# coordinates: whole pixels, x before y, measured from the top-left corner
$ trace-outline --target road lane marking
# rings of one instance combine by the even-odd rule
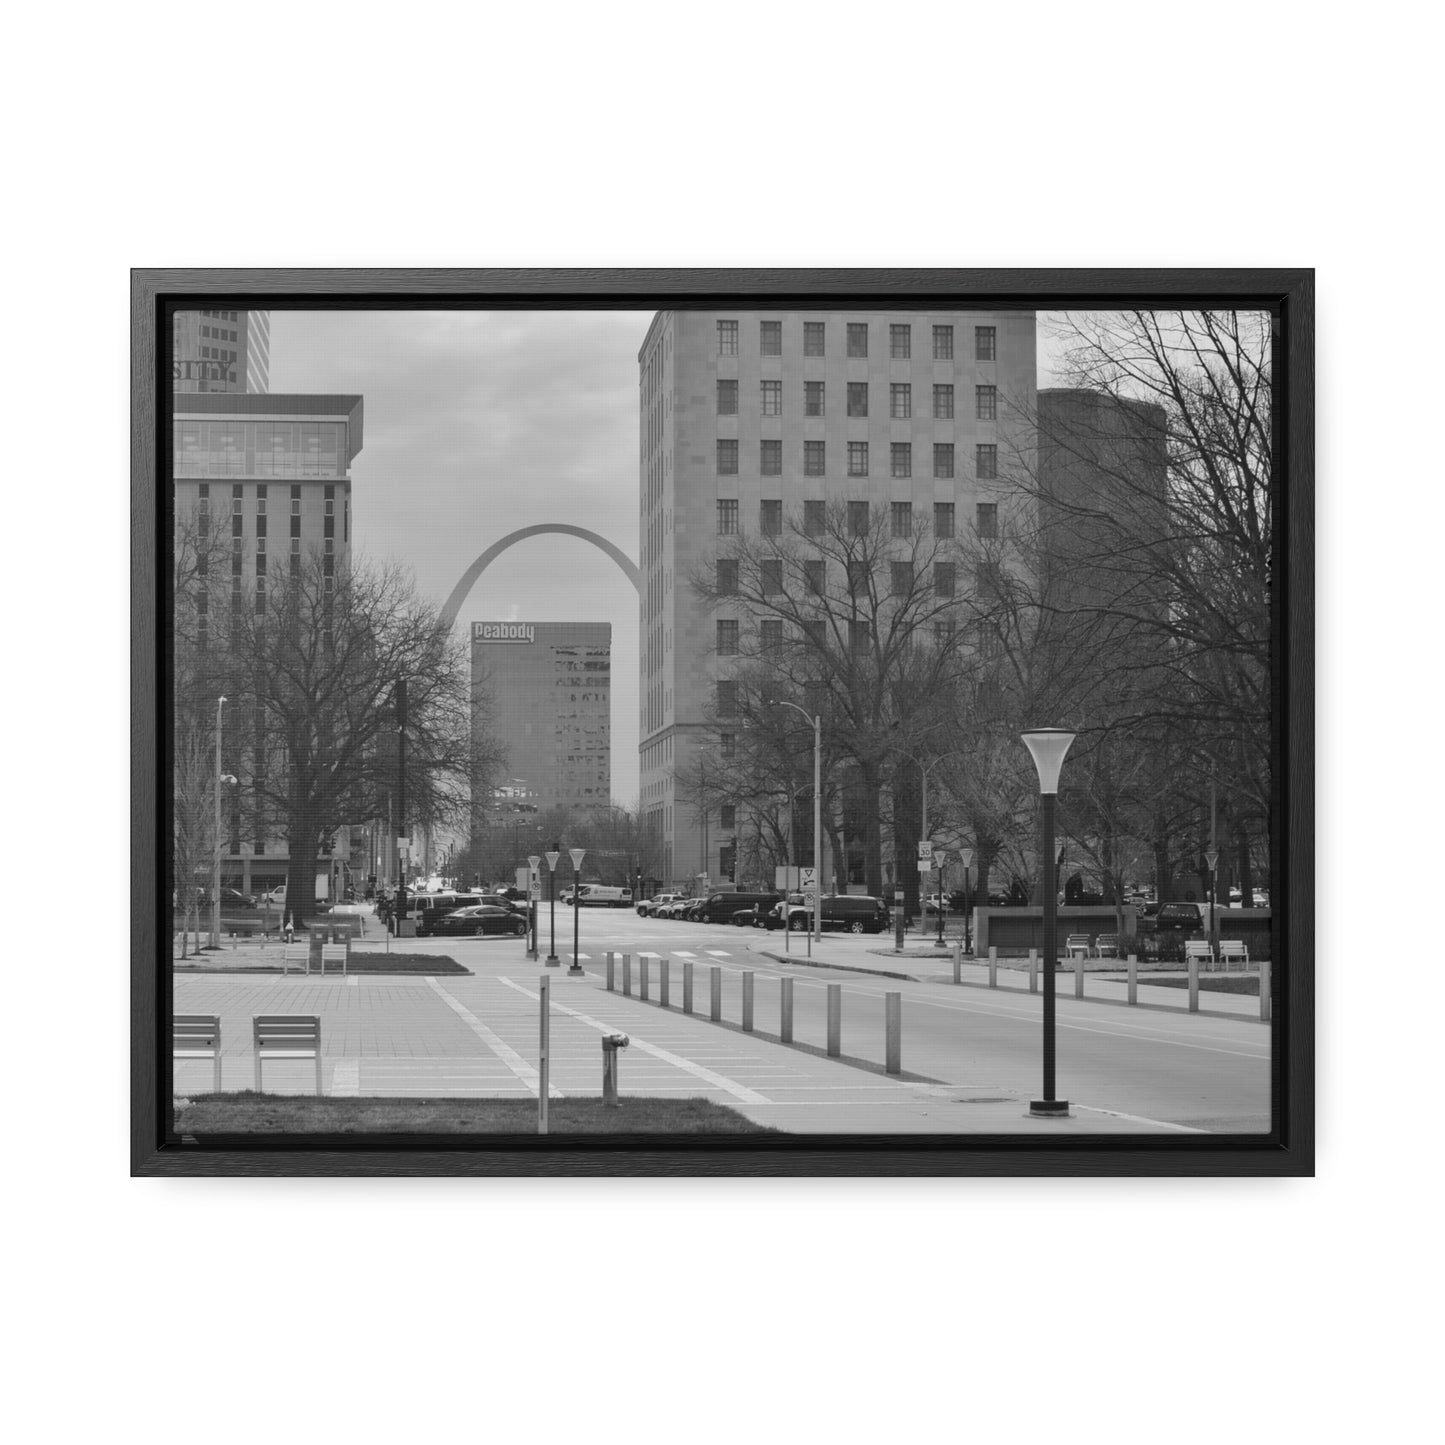
[[[771,1102],[763,1095],[691,1060],[633,1036],[631,1046],[677,1068],[746,1103],[763,1104]],[[610,1034],[617,1031],[617,1025],[603,1022],[554,1001],[551,1006],[554,1010],[577,1020],[604,1034]],[[513,980],[505,977],[497,981],[536,1001],[539,996]]]
[[[477,1035],[508,1068],[535,1094],[540,1091],[540,1076],[535,1068],[441,986],[434,977],[427,976],[425,981],[431,988]],[[553,1085],[549,1085],[549,1098],[566,1097]]]

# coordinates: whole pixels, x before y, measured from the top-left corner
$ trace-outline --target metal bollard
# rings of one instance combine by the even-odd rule
[[[886,992],[885,997],[885,1036],[886,1072],[892,1074],[901,1073],[901,992]]]
[[[1127,1004],[1132,1005],[1137,1004],[1138,976],[1137,955],[1129,954],[1127,961]]]
[[[793,1042],[793,991],[794,979],[784,977],[781,981],[780,994],[780,1040],[785,1043]]]
[[[618,1067],[617,1054],[619,1050],[629,1045],[629,1038],[626,1034],[615,1033],[606,1035],[601,1040],[603,1059],[603,1101],[605,1105],[616,1106],[618,1102],[617,1081]]]
[[[838,984],[827,984],[827,1056],[838,1057],[841,1053],[841,1030],[842,986]]]
[[[1260,972],[1260,1021],[1270,1022],[1272,1014],[1271,981],[1271,964],[1269,959],[1262,959],[1259,964]]]
[[[751,971],[743,971],[742,976],[742,1027],[744,1031],[753,1031],[754,992],[754,982],[755,974]]]
[[[990,946],[988,952],[988,987],[997,988],[998,955],[996,946]]]
[[[1198,957],[1191,955],[1187,961],[1188,993],[1188,1011],[1193,1012],[1198,1012]]]
[[[659,1006],[664,1009],[670,1007],[670,960],[662,957],[659,961]]]
[[[1037,992],[1038,984],[1038,950],[1030,949],[1028,953],[1029,979],[1029,990],[1032,994]]]
[[[606,951],[606,991],[615,991],[615,976],[614,972],[615,956],[614,951]]]
[[[693,961],[685,960],[683,966],[683,1012],[689,1014],[693,1013]]]
[[[955,941],[953,960],[953,982],[956,986],[961,984],[962,942],[961,938]]]
[[[630,996],[632,991],[632,978],[631,955],[624,953],[622,957],[622,966],[623,992],[624,996]]]
[[[650,973],[650,959],[644,955],[639,958],[640,972],[640,1000],[645,1001],[649,1000]]]
[[[720,1022],[722,1013],[722,979],[720,966],[711,966],[709,970],[710,976],[710,1015],[711,1021]]]
[[[1082,999],[1084,995],[1084,957],[1081,952],[1075,959],[1075,997]]]

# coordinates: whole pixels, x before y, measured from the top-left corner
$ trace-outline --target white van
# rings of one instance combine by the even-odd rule
[[[600,907],[631,908],[633,899],[632,889],[624,887],[613,887],[596,884],[579,884],[578,889],[579,896],[578,907]],[[559,901],[568,907],[573,905],[573,893],[570,886],[559,894]]]

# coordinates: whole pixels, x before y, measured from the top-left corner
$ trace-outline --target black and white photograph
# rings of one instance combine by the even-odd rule
[[[1280,760],[1289,721],[1280,687],[1284,382],[1307,273],[1264,276],[1236,302],[1033,305],[901,275],[845,278],[836,295],[802,272],[739,295],[648,299],[645,274],[579,304],[351,299],[316,307],[251,275],[154,277],[158,525],[166,547],[163,689],[171,816],[157,881],[167,1148],[378,1138],[776,1150],[823,1139],[922,1144],[1159,1144],[1172,1149],[1283,1144],[1281,1025],[1292,1004]]]

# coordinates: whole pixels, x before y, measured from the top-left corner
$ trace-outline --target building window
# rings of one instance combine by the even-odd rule
[[[911,593],[913,582],[913,570],[911,562],[895,562],[890,563],[891,575],[891,590],[894,597],[906,597]]]
[[[825,531],[826,514],[824,501],[804,501],[804,532],[806,536],[813,537],[822,536]]]
[[[936,503],[934,507],[934,534],[936,539],[952,539],[955,534],[955,507],[953,503]]]
[[[890,506],[891,535],[895,538],[911,538],[913,529],[912,522],[912,503],[907,501],[893,501]]]
[[[933,356],[935,360],[950,360],[954,359],[953,330],[953,325],[934,325],[932,329],[933,333]]]
[[[720,559],[717,563],[716,591],[719,596],[737,596],[739,589],[739,562],[735,559]]]
[[[951,563],[936,563],[934,567],[934,591],[937,596],[945,598],[953,598],[955,594],[955,565]]]
[[[780,416],[782,409],[782,382],[777,380],[764,380],[761,385],[762,415],[767,416]]]
[[[996,407],[997,387],[990,385],[981,385],[976,387],[976,414],[978,420],[996,421]]]
[[[739,625],[736,620],[719,619],[717,623],[717,633],[716,642],[718,655],[723,656],[737,655],[738,650],[738,631]]]
[[[804,386],[805,396],[804,415],[809,416],[821,417],[825,414],[824,403],[824,383],[820,381],[805,381]]]
[[[736,355],[738,351],[738,322],[734,320],[719,320],[717,324],[718,334],[718,355]]]
[[[855,537],[863,536],[867,533],[869,524],[869,502],[865,501],[848,501],[847,506],[847,519],[849,534]]]
[[[827,636],[826,624],[825,619],[808,619],[801,623],[802,633],[805,639],[815,648],[821,650],[826,648]]]
[[[781,559],[768,559],[760,563],[760,585],[764,597],[783,593],[783,563]]]
[[[766,653],[777,653],[783,648],[783,622],[775,619],[768,619],[761,622],[761,648]]]
[[[717,384],[717,410],[719,415],[736,415],[738,410],[738,381],[734,380],[719,380]]]
[[[933,449],[933,456],[934,460],[933,473],[935,478],[952,478],[954,474],[954,443],[935,443]]]
[[[763,320],[760,324],[760,354],[766,356],[782,356],[782,326],[780,320]]]
[[[954,415],[954,388],[952,384],[935,384],[933,388],[934,410],[934,419],[952,419]]]
[[[719,535],[734,535],[738,534],[739,508],[739,502],[735,499],[718,500],[717,507],[717,529]]]
[[[735,757],[736,751],[736,734],[729,732],[720,733],[720,754],[725,759],[731,759]]]
[[[891,476],[895,478],[907,478],[912,476],[911,457],[911,443],[893,442],[890,449],[891,465]]]
[[[864,382],[848,382],[847,387],[847,416],[852,417],[868,417],[868,384]]]
[[[997,505],[993,503],[979,503],[976,507],[976,525],[977,535],[983,539],[996,539],[998,535],[997,526]]]
[[[977,326],[975,330],[975,359],[979,361],[996,361],[996,328],[992,326]]]
[[[820,477],[825,475],[825,443],[821,441],[805,441],[804,446],[804,476]]]
[[[769,536],[781,535],[783,524],[782,500],[763,500],[760,505],[760,530],[762,535]],[[778,444],[779,467],[781,455],[781,443]]]
[[[869,461],[869,444],[865,442],[849,442],[847,446],[848,450],[848,475],[856,477],[868,475]]]
[[[895,419],[911,419],[911,385],[906,383],[902,384],[894,383],[890,385],[890,416]]]
[[[736,716],[738,711],[738,683],[730,680],[717,682],[717,708],[719,716],[728,717]]]
[[[911,355],[911,325],[906,323],[895,323],[890,325],[890,359],[909,359]]]
[[[995,480],[997,476],[997,446],[993,444],[978,444],[976,448],[976,478],[983,480]]]
[[[771,476],[782,475],[782,441],[774,439],[760,441],[760,475]]]
[[[869,623],[865,621],[849,621],[849,646],[851,655],[858,657],[867,656],[870,649],[871,631]]]
[[[738,441],[734,439],[718,439],[717,444],[717,470],[719,475],[736,475],[738,471]]]
[[[949,649],[953,643],[955,632],[955,624],[951,621],[935,621],[933,625],[934,644],[941,651]]]
[[[847,323],[847,355],[851,358],[866,358],[868,354],[868,329],[866,323]]]
[[[720,812],[720,824],[723,830],[733,830],[736,825],[736,805],[721,805]]]
[[[804,322],[804,349],[803,353],[805,357],[821,357],[825,355],[825,322]]]
[[[804,570],[805,584],[809,593],[820,596],[824,594],[826,583],[826,569],[825,562],[819,558],[804,561]]]

